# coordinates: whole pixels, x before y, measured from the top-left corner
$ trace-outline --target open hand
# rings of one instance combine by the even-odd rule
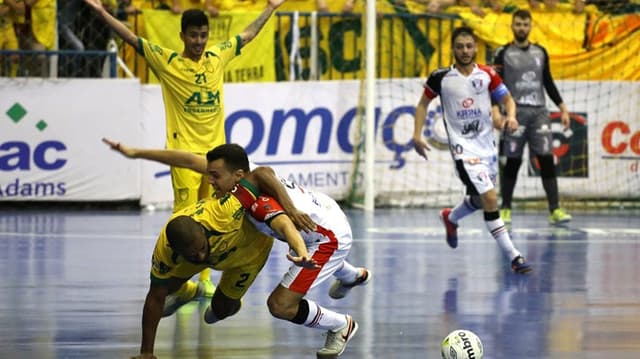
[[[286,254],[288,260],[289,260],[297,266],[309,269],[316,269],[320,268],[316,261],[312,258],[307,256],[293,256],[289,253]]]
[[[126,157],[130,158],[134,158],[134,151],[130,148],[118,142],[113,141],[106,138],[102,138],[102,142],[108,145],[111,149],[120,153]]]
[[[428,160],[427,153],[427,151],[430,151],[430,148],[426,142],[422,139],[417,139],[415,138],[413,139],[415,151],[422,157],[426,160]]]

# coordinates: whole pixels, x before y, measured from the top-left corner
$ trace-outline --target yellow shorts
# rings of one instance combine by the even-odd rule
[[[206,268],[211,268],[222,272],[221,278],[217,285],[217,289],[221,290],[224,295],[233,299],[241,299],[254,281],[266,262],[270,253],[273,243],[273,238],[255,230],[244,242],[244,246],[240,246],[223,261],[215,265],[198,265],[187,262],[182,262],[172,270],[171,276],[179,278],[188,279]]]
[[[3,26],[0,26],[0,49],[5,50],[18,50],[19,48],[17,37],[12,23],[8,23]]]
[[[195,203],[200,199],[208,198],[212,196],[213,192],[212,187],[207,181],[207,176],[185,168],[181,168],[171,167],[171,178],[174,195],[173,212],[176,212]]]

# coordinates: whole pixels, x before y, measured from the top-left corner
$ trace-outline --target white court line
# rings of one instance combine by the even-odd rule
[[[509,230],[511,234],[529,234],[552,235],[552,234],[564,236],[565,235],[586,234],[600,236],[617,235],[636,235],[640,236],[640,228],[611,228],[607,229],[599,228],[581,228],[577,229],[561,227],[541,227],[537,228],[521,228]],[[367,232],[375,234],[424,234],[428,235],[439,234],[443,234],[444,232],[442,225],[437,227],[376,227],[368,228]],[[458,235],[475,235],[479,233],[486,233],[486,228],[480,229],[458,229]]]
[[[582,229],[578,231],[565,229],[561,232],[555,232],[559,237],[550,239],[543,238],[545,234],[545,229],[530,229],[514,230],[515,233],[538,233],[542,237],[530,240],[520,237],[515,237],[514,242],[526,241],[530,244],[546,244],[550,243],[579,244],[587,243],[592,244],[640,244],[640,229]],[[371,238],[354,238],[354,242],[367,243],[397,243],[420,244],[444,244],[444,236],[441,227],[420,227],[416,228],[397,228],[399,231],[391,231],[392,228],[371,228],[367,230],[372,233],[395,234],[420,234],[420,237],[412,238],[379,237]],[[54,239],[95,239],[118,240],[142,240],[155,241],[158,236],[152,235],[112,234],[80,233],[35,233],[13,232],[0,232],[0,237],[7,236],[26,238],[44,237]],[[467,244],[483,244],[496,242],[483,230],[467,230],[459,232],[460,240]],[[571,238],[563,239],[562,237],[574,236],[588,231],[589,238]],[[483,234],[483,238],[465,238],[477,234]],[[546,228],[549,235],[554,233],[549,231],[559,228]],[[621,235],[622,238],[610,238],[616,234]],[[594,238],[596,236],[602,238]]]
[[[116,239],[120,240],[131,239],[144,239],[153,240],[157,239],[157,235],[114,234],[102,233],[103,234],[89,233],[46,233],[40,232],[36,233],[16,232],[0,232],[0,236],[27,237],[25,238],[36,237],[44,237],[54,239],[84,239],[89,238],[94,239],[98,239],[102,238],[107,239]]]

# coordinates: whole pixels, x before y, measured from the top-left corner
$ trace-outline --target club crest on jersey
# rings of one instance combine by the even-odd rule
[[[471,80],[472,85],[474,89],[478,92],[482,90],[483,86],[483,79],[477,78]]]

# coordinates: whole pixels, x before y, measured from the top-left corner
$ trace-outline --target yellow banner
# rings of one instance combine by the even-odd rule
[[[636,31],[640,26],[640,18],[636,15],[609,15],[603,16],[588,14],[577,14],[565,12],[532,12],[533,23],[530,40],[545,47],[549,55],[551,68],[554,78],[559,79],[590,80],[640,80],[640,60],[637,55],[640,50],[640,32]],[[473,28],[478,37],[494,48],[512,41],[512,32],[510,28],[512,14],[499,14],[493,13],[481,18],[464,9],[458,13],[466,24]],[[588,28],[587,24],[594,24]]]
[[[276,79],[274,66],[275,50],[274,52],[275,19],[272,17],[259,34],[241,50],[241,55],[230,62],[226,67],[225,82],[255,82],[272,81]],[[180,37],[180,16],[164,10],[144,10],[145,37],[151,42],[181,53],[184,46]],[[209,45],[224,41],[240,33],[252,22],[257,18],[260,12],[223,12],[217,17],[209,19]],[[157,82],[156,77],[150,74],[150,82]]]

